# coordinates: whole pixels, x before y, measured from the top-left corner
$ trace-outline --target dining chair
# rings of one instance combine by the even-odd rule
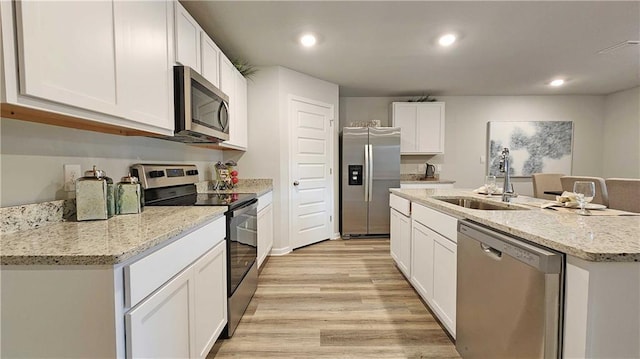
[[[532,173],[533,193],[535,198],[547,199],[551,200],[555,200],[556,196],[549,194],[544,194],[545,191],[558,191],[562,189],[562,185],[560,179],[565,174],[553,173]]]
[[[609,208],[632,212],[640,213],[640,179],[618,178],[607,178],[605,181],[609,197]]]
[[[562,186],[563,191],[573,192],[574,182],[579,181],[590,181],[595,183],[595,195],[591,203],[601,204],[608,207],[609,205],[609,199],[608,195],[607,188],[604,178],[599,177],[577,176],[564,176],[560,178]]]

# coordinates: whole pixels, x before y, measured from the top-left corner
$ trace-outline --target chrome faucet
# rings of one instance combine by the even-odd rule
[[[504,148],[500,156],[499,168],[500,172],[505,173],[504,181],[503,185],[502,202],[509,202],[511,198],[517,197],[517,194],[514,192],[510,177],[510,171],[509,150],[508,148]]]

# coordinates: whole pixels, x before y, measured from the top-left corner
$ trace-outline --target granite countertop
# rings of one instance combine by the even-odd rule
[[[408,184],[452,184],[456,181],[440,178],[441,177],[435,178],[428,178],[423,174],[401,174],[400,179],[401,183]]]
[[[119,263],[190,230],[224,215],[227,206],[211,207],[192,206],[194,207],[146,207],[141,214],[118,215],[107,220],[82,222],[72,221],[50,222],[36,228],[34,222],[31,229],[22,229],[8,233],[3,233],[0,239],[1,257],[1,265],[111,265]],[[26,207],[42,206],[31,205],[11,208],[19,211]],[[3,216],[3,226],[5,221]]]
[[[474,197],[486,200],[500,202],[501,196],[486,197],[488,196],[473,194],[472,190],[448,189],[390,189],[391,193],[459,218],[465,218],[498,230],[585,260],[600,262],[640,262],[640,216],[602,215],[580,216],[570,211],[562,211],[538,208],[541,204],[549,201],[522,196],[513,199],[512,205],[529,209],[527,210],[507,210],[487,211],[464,208],[438,200],[432,197]]]
[[[4,208],[0,208],[0,216],[2,223],[0,242],[1,265],[111,265],[116,264],[158,245],[202,224],[223,216],[227,206],[204,206],[174,207],[146,206],[142,214],[119,215],[103,221],[89,221],[79,222],[74,220],[75,204],[73,200],[60,200],[50,202]],[[272,179],[240,179],[235,188],[228,190],[210,190],[212,182],[207,181],[196,184],[198,193],[255,193],[258,197],[273,190]]]
[[[237,185],[233,189],[219,190],[213,190],[213,182],[209,181],[201,182],[197,184],[197,192],[200,193],[255,193],[258,197],[273,190],[273,181],[270,179],[240,179]]]

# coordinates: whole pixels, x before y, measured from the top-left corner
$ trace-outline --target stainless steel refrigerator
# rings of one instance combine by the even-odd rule
[[[342,129],[341,138],[341,230],[343,238],[349,238],[359,236],[384,236],[390,234],[389,188],[400,188],[400,128],[382,127],[346,127]]]

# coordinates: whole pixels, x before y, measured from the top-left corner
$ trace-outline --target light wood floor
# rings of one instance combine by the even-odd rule
[[[296,250],[285,256],[270,257],[260,276],[258,289],[232,339],[218,340],[207,358],[459,358],[454,345],[395,266],[389,254],[389,239],[364,240],[363,239],[327,241]]]

